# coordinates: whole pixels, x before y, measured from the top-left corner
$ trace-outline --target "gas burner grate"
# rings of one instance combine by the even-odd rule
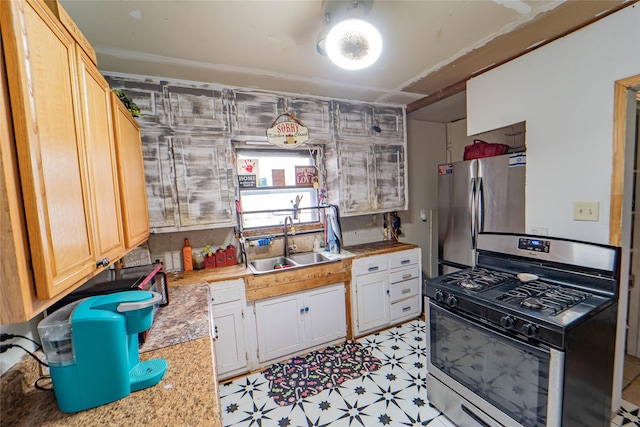
[[[497,297],[497,300],[520,306],[531,310],[548,312],[549,314],[554,315],[566,310],[571,307],[592,296],[592,294],[582,291],[557,285],[550,284],[538,281],[534,281],[519,286]]]
[[[477,291],[490,289],[514,278],[513,274],[497,271],[493,271],[483,268],[473,268],[450,274],[442,281],[445,283],[458,286],[467,290]]]

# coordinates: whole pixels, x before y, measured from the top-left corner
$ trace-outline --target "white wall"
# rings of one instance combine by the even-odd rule
[[[613,88],[616,80],[640,73],[640,6],[635,4],[561,39],[470,80],[467,86],[467,133],[471,135],[522,121],[527,122],[527,172],[526,219],[527,231],[532,227],[547,227],[550,235],[606,243],[609,239],[609,200],[612,170],[613,110]],[[600,220],[596,222],[573,221],[573,201],[596,201],[600,203]]]
[[[485,73],[467,82],[467,134],[473,134],[526,120],[527,164],[526,219],[527,231],[534,227],[547,227],[550,235],[607,244],[609,240],[610,197],[613,151],[613,107],[614,81],[640,74],[640,5],[634,4],[581,30]],[[612,409],[617,410],[621,401],[627,306],[629,247],[623,243],[617,338]],[[573,201],[595,201],[600,203],[599,222],[573,221]]]
[[[40,343],[39,335],[37,333],[37,325],[44,316],[40,315],[28,322],[5,325],[0,325],[0,333],[4,333],[25,336]],[[0,376],[15,364],[19,362],[27,353],[20,348],[16,347],[8,350],[0,355]],[[36,350],[36,345],[28,340],[20,338],[13,338],[1,343],[4,344],[17,344],[32,352]]]
[[[437,165],[446,162],[446,124],[411,120],[407,120],[407,146],[409,201],[409,207],[408,211],[398,213],[402,221],[402,228],[405,235],[398,240],[403,242],[417,244],[422,248],[422,267],[426,277],[437,276]],[[424,210],[427,217],[427,221],[421,221],[420,210]]]

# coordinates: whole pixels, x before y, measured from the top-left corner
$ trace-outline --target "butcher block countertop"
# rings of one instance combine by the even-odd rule
[[[271,280],[282,282],[286,279],[294,279],[301,274],[309,278],[317,274],[343,274],[346,270],[350,276],[350,262],[353,258],[357,258],[417,248],[417,245],[391,241],[382,241],[343,247],[347,254],[342,261],[287,271],[281,271],[268,274],[256,275],[248,268],[241,264],[234,266],[219,268],[170,273],[168,278],[170,286],[176,286],[187,285],[200,282],[214,282],[244,278],[247,282],[247,286],[251,288],[251,281],[259,284],[264,281]],[[248,294],[246,299],[251,300],[259,299],[254,296]]]
[[[210,335],[208,313],[208,283],[198,283],[179,289],[170,289],[172,299],[169,305],[159,309],[147,340],[141,347],[140,360],[163,358],[169,363],[165,377],[156,385],[136,392],[115,402],[70,415],[59,411],[53,391],[40,391],[33,387],[40,374],[37,362],[27,355],[17,364],[2,376],[0,386],[0,425],[23,426],[103,426],[144,425],[178,425],[222,427],[212,339]],[[39,385],[50,388],[50,383],[44,380]],[[37,355],[44,360],[44,354],[40,351]]]

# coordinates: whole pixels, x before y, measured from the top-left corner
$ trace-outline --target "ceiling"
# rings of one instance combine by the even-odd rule
[[[338,69],[328,58],[317,53],[315,45],[323,23],[323,2],[319,0],[274,1],[270,0],[198,1],[176,0],[139,1],[129,0],[59,0],[63,6],[95,49],[100,71],[144,75],[274,91],[373,102],[406,104],[411,118],[448,123],[466,116],[465,98],[462,93],[469,78],[580,28],[636,1],[608,0],[579,1],[551,0],[396,0],[374,1],[367,18],[382,34],[384,46],[380,59],[368,69],[353,71]]]

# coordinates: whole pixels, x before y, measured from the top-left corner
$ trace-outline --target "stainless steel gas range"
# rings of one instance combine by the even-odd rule
[[[426,292],[429,302],[427,306],[428,370],[427,388],[429,401],[459,426],[610,426],[620,253],[619,248],[550,237],[495,233],[479,234],[477,266],[427,280]]]

